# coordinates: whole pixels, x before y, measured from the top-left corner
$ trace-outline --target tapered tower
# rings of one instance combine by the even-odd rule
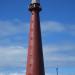
[[[26,75],[45,75],[44,68],[43,54],[42,47],[41,31],[40,26],[40,22],[39,13],[41,10],[40,4],[39,0],[32,0],[30,5],[29,6],[29,10],[31,13],[30,29],[29,38],[28,54],[27,58],[27,62]]]

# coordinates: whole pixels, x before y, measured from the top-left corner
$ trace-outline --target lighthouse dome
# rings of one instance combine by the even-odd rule
[[[32,4],[35,3],[40,3],[40,0],[32,0],[31,4],[32,2]]]

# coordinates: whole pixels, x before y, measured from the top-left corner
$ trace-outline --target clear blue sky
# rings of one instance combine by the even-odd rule
[[[42,39],[43,45],[44,57],[45,67],[46,75],[56,75],[56,69],[55,69],[58,64],[59,70],[60,75],[75,75],[75,0],[40,0],[41,4],[42,10],[40,13],[41,26],[42,32]],[[28,40],[29,25],[31,13],[28,10],[28,6],[30,2],[30,0],[0,0],[0,74],[4,75],[9,75],[13,74],[18,75],[18,73],[22,75],[24,75],[24,73],[26,69],[26,58],[27,54]]]
[[[71,24],[75,23],[75,19],[74,21],[75,17],[75,13],[74,15],[75,11],[74,9],[75,7],[75,1],[73,0],[65,0],[67,1],[63,0],[59,1],[61,0],[48,0],[47,2],[42,0],[41,0],[41,4],[43,11],[41,13],[41,17],[42,19],[40,20],[50,20],[62,22],[67,23],[73,23]],[[17,1],[13,0],[8,0],[4,1],[6,0],[1,0],[0,3],[0,11],[1,9],[0,14],[0,19],[14,19],[15,17],[25,21],[29,21],[29,15],[30,15],[28,11],[28,5],[30,1],[30,0],[27,1],[23,0],[15,0]]]

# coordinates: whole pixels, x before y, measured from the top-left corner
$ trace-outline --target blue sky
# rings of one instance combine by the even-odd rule
[[[45,67],[45,71],[46,75],[56,75],[56,68],[58,64],[59,70],[59,74],[62,75],[75,75],[75,0],[40,0],[41,4],[42,10],[40,13],[41,27],[42,36],[43,48],[44,57]],[[25,75],[26,67],[27,53],[29,29],[29,25],[31,13],[28,10],[28,6],[30,2],[30,0],[0,0],[0,75]]]

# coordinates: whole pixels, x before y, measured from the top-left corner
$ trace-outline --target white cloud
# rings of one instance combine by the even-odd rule
[[[0,73],[0,75],[25,75],[25,72],[19,73],[20,72],[11,73],[13,72],[9,73]]]
[[[75,49],[75,45],[71,44],[73,45],[69,44],[65,44],[57,45],[48,45],[50,44],[46,45],[42,48],[44,49],[43,52],[44,50],[44,55],[45,67],[54,67],[58,65],[64,67],[71,67],[75,66],[75,54],[74,56]]]
[[[26,73],[25,72],[19,73],[20,72],[11,73],[13,72],[9,73],[0,73],[0,75],[26,75]],[[56,72],[52,73],[50,72],[46,72],[45,75],[56,75]],[[62,75],[62,73],[65,75],[74,75],[74,73],[65,73],[61,72],[63,73],[59,72],[60,75]]]
[[[75,48],[75,46],[73,45],[69,45],[65,44],[64,46],[64,44],[60,45],[51,45],[47,44],[49,45],[44,45],[43,49],[44,53],[45,66],[48,66],[46,65],[51,66],[56,66],[58,64],[62,66],[75,66],[75,55],[70,55],[72,54],[70,53],[74,54],[75,50],[74,52]],[[26,66],[27,54],[27,48],[22,47],[18,46],[13,46],[15,47],[11,46],[13,47],[0,47],[0,67],[5,67],[9,66],[14,67],[19,67],[17,66],[22,67]]]
[[[0,21],[0,37],[8,36],[9,35],[13,35],[25,32],[26,30],[26,26],[25,28],[26,24],[27,23],[15,20],[12,21]]]
[[[75,56],[73,55],[68,55],[72,50],[72,54],[74,53],[73,50],[75,51],[75,44],[71,44],[65,43],[67,44],[56,45],[52,44],[54,45],[47,44],[49,45],[44,45],[43,47],[44,51],[45,65],[46,67],[57,66],[57,64],[61,66],[75,66]],[[0,47],[0,67],[5,67],[9,66],[14,67],[16,66],[19,67],[17,66],[21,67],[25,67],[26,63],[27,52],[27,48],[22,47],[18,46],[13,46],[9,47],[11,46],[6,47],[2,46],[4,47]],[[17,20],[13,21],[0,21],[0,38],[3,37],[12,35],[21,33],[25,32],[26,27],[25,29],[25,27],[26,23],[24,22],[17,22]],[[43,22],[41,23],[42,25],[41,24],[42,28],[42,31],[47,32],[66,32],[73,35],[75,34],[75,25],[65,25],[61,23],[54,22],[50,22],[51,21],[47,22]],[[22,75],[25,73],[19,73],[21,74],[16,73],[12,73],[7,75]],[[0,74],[1,75],[5,75],[7,74],[1,73]],[[51,75],[47,73],[46,73],[46,75]],[[5,41],[8,42],[9,42],[9,40]],[[64,52],[64,53],[61,52],[65,51]],[[50,74],[53,75],[55,74]]]
[[[67,43],[63,43],[61,44],[45,44],[47,45],[43,44],[46,46],[43,46],[43,48],[46,54],[47,51],[53,52],[56,51],[63,51],[61,50],[65,51],[68,50],[66,51],[70,50],[75,49],[75,44]]]
[[[66,32],[72,35],[75,35],[75,23],[74,25],[59,23],[61,22],[49,21],[45,21],[47,22],[42,22],[41,24],[42,32]]]
[[[16,20],[8,21],[10,20],[6,21],[0,21],[0,45],[4,45],[8,44],[8,46],[11,42],[12,44],[12,38],[14,40],[18,40],[13,43],[15,45],[16,44],[20,44],[20,42],[24,41],[22,40],[24,36],[24,38],[25,38],[25,36],[27,37],[28,36],[29,28],[29,24],[24,22],[21,22],[20,20],[14,19]],[[58,33],[61,32],[59,33],[64,32],[68,34],[75,35],[75,25],[62,24],[62,23],[51,21],[47,21],[45,22],[41,22],[41,26],[42,32],[47,33],[47,32],[50,33],[56,32]],[[23,34],[24,32],[26,34],[24,35]],[[25,39],[26,41],[27,38]],[[20,35],[21,34],[23,35]]]
[[[45,69],[46,67],[46,69],[50,67],[56,67],[58,65],[64,67],[68,67],[66,66],[70,67],[74,67],[75,65],[75,56],[68,56],[68,54],[67,52],[65,57],[64,54],[60,55],[58,54],[60,54],[59,51],[62,52],[63,51],[67,51],[68,53],[69,49],[71,49],[69,50],[74,49],[75,51],[75,49],[74,45],[65,44],[64,46],[64,44],[60,45],[48,45],[50,44],[46,45],[43,47],[44,51]],[[26,60],[27,56],[27,48],[22,47],[18,46],[14,47],[0,47],[0,67],[9,67],[7,66],[16,67],[25,67],[26,69],[26,62],[27,58]],[[0,75],[25,75],[25,72],[17,73],[18,72],[14,73],[7,73],[9,74],[5,73],[0,73]],[[52,73],[47,73],[46,71],[46,75],[51,75],[49,74],[54,75],[56,75],[54,73],[50,74]]]
[[[25,42],[22,41],[25,40],[27,37],[28,30],[27,32],[28,28],[28,26],[27,28],[28,24],[19,20],[16,19],[11,21],[10,20],[4,21],[0,21],[0,46],[9,45],[25,45]]]
[[[7,36],[10,35],[8,36],[18,34],[26,32],[28,32],[29,28],[29,23],[21,22],[20,20],[14,19],[16,20],[8,21],[10,20],[4,21],[0,21],[0,38],[3,37]],[[53,21],[44,21],[46,22],[41,22],[41,26],[42,32],[65,32],[69,33],[73,35],[75,35],[75,25],[73,25],[65,24]]]
[[[65,30],[65,26],[64,28],[63,24],[57,22],[51,21],[45,21],[47,22],[43,22],[41,23],[42,31],[46,31],[57,32],[61,32]]]
[[[14,73],[10,72],[12,73],[0,73],[0,75],[26,75],[26,73],[24,72],[20,73],[16,72]],[[46,72],[45,75],[56,75],[56,71],[55,73]],[[69,75],[69,73],[66,74],[65,72],[64,75]],[[70,73],[73,75],[75,74]],[[61,72],[60,75],[62,75]]]
[[[3,47],[1,48],[0,46],[0,67],[5,67],[9,66],[14,67],[24,67],[25,65],[26,56],[27,54],[26,53],[27,49],[22,47]]]
[[[25,73],[11,73],[8,75],[25,75]]]
[[[6,73],[8,74],[4,73],[0,73],[0,75],[26,75],[26,73],[25,72],[19,73],[18,72],[14,73],[10,72],[12,73]],[[45,73],[45,75],[55,75],[55,73]]]

